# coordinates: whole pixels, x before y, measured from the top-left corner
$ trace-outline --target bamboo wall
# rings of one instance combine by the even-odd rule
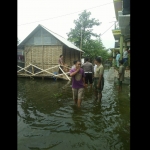
[[[73,61],[75,60],[79,60],[80,58],[80,52],[76,50],[67,48],[68,47],[65,47],[63,52],[64,58],[64,60],[65,64],[66,64],[71,67],[73,65]]]
[[[54,66],[58,65],[58,60],[60,55],[63,54],[64,62],[69,67],[71,67],[73,65],[73,61],[75,60],[79,60],[80,58],[80,52],[76,50],[72,49],[67,48],[69,47],[64,47],[64,51],[62,46],[47,46],[43,45],[45,46],[25,46],[24,54],[25,58],[25,67],[29,65],[30,64],[32,64],[38,67],[43,69],[47,69]],[[50,72],[58,72],[59,68],[58,67],[56,68],[54,68],[46,71]],[[40,71],[38,68],[37,70],[34,66],[34,70],[33,68],[29,68],[28,70],[33,72]]]
[[[58,61],[59,57],[62,53],[62,46],[25,46],[25,52],[24,50],[25,60],[25,66],[28,66],[30,63],[40,68],[45,69],[50,68],[50,67],[58,65]],[[58,72],[58,68],[53,69],[49,70],[49,72]]]

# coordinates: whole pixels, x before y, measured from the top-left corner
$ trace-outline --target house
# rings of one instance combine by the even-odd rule
[[[46,70],[48,72],[57,72],[58,70],[59,69],[54,66],[57,66],[59,57],[62,53],[64,61],[64,63],[69,67],[71,67],[73,63],[74,60],[81,60],[82,53],[84,53],[84,51],[83,51],[67,40],[61,36],[53,32],[42,25],[39,24],[18,46],[18,53],[19,55],[22,51],[23,52],[24,62],[24,67],[28,67],[31,63],[33,68],[34,66],[34,70],[32,67],[32,74],[36,73],[35,72],[35,68],[37,67],[40,69]],[[42,72],[42,74],[46,74],[46,72]],[[53,68],[49,70],[48,69],[48,68]]]
[[[124,48],[128,47],[126,48],[130,49],[130,0],[113,0],[115,13],[116,17],[115,29],[112,30],[113,35],[115,40],[115,46],[113,50],[111,51],[115,54],[112,55],[115,55],[116,49],[120,51],[121,57],[120,59],[122,59],[123,55],[123,48]],[[130,58],[128,60],[128,68],[130,65]],[[130,57],[130,55],[128,56]]]
[[[116,17],[115,27],[112,31],[113,37],[114,35],[115,43],[115,47],[110,49],[112,52],[113,59],[112,64],[113,62],[113,66],[112,70],[114,70],[114,73],[115,79],[117,82],[118,72],[115,67],[116,66],[115,55],[116,57],[116,52],[119,51],[120,53],[120,59],[124,58],[123,57],[123,50],[124,48],[128,48],[130,52],[130,0],[113,0],[115,13]],[[130,84],[130,54],[129,52],[128,58],[128,62],[125,66],[126,70],[125,71],[125,79],[124,83]]]

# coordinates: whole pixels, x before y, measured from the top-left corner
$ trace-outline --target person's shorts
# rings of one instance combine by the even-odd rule
[[[128,59],[129,58],[123,58],[123,63],[126,63]]]
[[[92,73],[85,73],[85,84],[88,84],[88,81],[91,85],[93,82],[93,80]]]
[[[102,92],[104,85],[104,79],[103,77],[99,88],[97,86],[99,78],[94,78],[93,85],[93,86],[97,92]]]
[[[60,74],[64,72],[61,71],[62,68],[63,71],[63,66],[60,66],[58,73]],[[60,68],[61,68],[61,69],[60,70]]]
[[[72,88],[73,95],[73,99],[76,100],[80,99],[81,100],[83,96],[84,88],[82,88],[76,89]]]

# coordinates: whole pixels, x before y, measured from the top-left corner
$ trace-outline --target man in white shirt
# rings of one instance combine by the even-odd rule
[[[94,72],[95,72],[97,65],[95,63],[94,68]],[[102,61],[102,57],[101,56],[97,56],[101,58],[101,62]]]
[[[125,48],[123,54],[123,64],[125,64],[127,62],[128,58],[128,53],[127,48]]]
[[[116,64],[118,68],[119,66],[120,53],[121,52],[117,51],[116,60]]]

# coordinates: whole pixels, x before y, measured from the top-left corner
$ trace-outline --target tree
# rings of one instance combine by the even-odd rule
[[[100,22],[94,18],[90,19],[91,12],[86,12],[86,10],[85,10],[80,14],[79,15],[79,19],[75,20],[74,19],[75,27],[76,28],[72,29],[68,34],[67,32],[68,38],[68,40],[74,43],[74,44],[85,52],[82,56],[83,57],[89,57],[91,61],[97,56],[101,56],[103,60],[103,63],[107,58],[108,60],[109,55],[105,48],[106,47],[104,47],[99,35],[95,33],[93,33],[93,26],[99,26],[100,24]],[[94,37],[97,39],[92,39],[92,37]]]
[[[95,57],[100,56],[102,57],[104,63],[110,56],[110,55],[103,45],[100,39],[92,40],[91,38],[84,46],[84,50],[85,54],[84,52],[83,57],[89,57],[91,61],[94,60]]]
[[[91,12],[86,12],[86,10],[85,10],[80,14],[79,15],[79,19],[75,20],[74,21],[75,25],[75,29],[70,28],[72,29],[71,30],[68,34],[67,32],[68,40],[72,42],[78,47],[80,47],[81,50],[82,48],[83,43],[85,43],[92,38],[91,37],[91,36],[98,37],[98,34],[94,33],[93,34],[93,30],[92,27],[96,25],[96,26],[100,25],[100,22],[94,18],[90,19]]]

